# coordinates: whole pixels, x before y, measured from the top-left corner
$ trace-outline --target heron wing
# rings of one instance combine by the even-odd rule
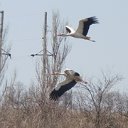
[[[98,21],[96,17],[88,17],[90,18],[83,19],[79,21],[79,25],[76,32],[79,33],[83,34],[85,37],[87,35],[90,25],[98,23]]]
[[[65,85],[63,81],[63,85],[59,86],[59,88],[55,88],[50,94],[50,99],[55,100],[56,100],[61,96],[67,91],[71,89],[73,87],[74,87],[77,82],[74,80],[71,81],[67,83]]]

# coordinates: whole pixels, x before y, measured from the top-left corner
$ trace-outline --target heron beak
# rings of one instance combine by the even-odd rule
[[[56,75],[52,73],[51,75]]]
[[[66,34],[64,33],[61,33],[57,34],[57,36],[66,36]]]
[[[53,72],[55,73],[51,73],[51,75],[58,75],[60,73],[57,72]]]
[[[64,75],[64,73],[54,72],[56,73],[51,73],[51,75]]]
[[[57,36],[62,36],[62,34],[57,34]]]

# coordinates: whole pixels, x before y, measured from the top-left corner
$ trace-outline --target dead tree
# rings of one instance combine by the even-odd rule
[[[99,128],[103,126],[101,126],[103,118],[102,115],[104,112],[104,105],[103,103],[107,94],[109,93],[111,88],[118,82],[122,79],[122,78],[117,75],[111,76],[107,75],[104,73],[102,73],[102,77],[103,75],[102,79],[100,79],[96,82],[95,83],[91,82],[86,86],[83,87],[87,90],[88,94],[86,97],[88,97],[89,108],[90,107],[91,107],[92,114],[93,116],[91,117],[94,117],[95,114],[94,123],[95,121],[95,128]],[[90,106],[91,104],[93,106]]]

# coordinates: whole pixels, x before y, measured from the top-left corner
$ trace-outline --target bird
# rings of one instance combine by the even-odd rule
[[[4,55],[8,55],[6,56],[10,57],[11,60],[11,54],[9,53],[1,53]]]
[[[59,99],[59,97],[61,97],[65,92],[69,90],[77,84],[77,82],[85,82],[83,83],[87,84],[87,82],[83,81],[81,78],[79,73],[74,71],[70,69],[67,69],[63,72],[65,73],[56,73],[58,72],[51,74],[54,75],[63,75],[67,78],[65,80],[61,82],[51,91],[50,95],[50,99],[55,101]]]
[[[91,42],[95,42],[95,40],[91,40],[91,39],[92,38],[87,36],[89,29],[90,25],[99,23],[96,17],[94,15],[93,17],[85,18],[86,19],[81,19],[79,22],[78,29],[77,27],[76,31],[72,28],[68,26],[65,26],[67,33],[61,33],[57,35],[60,36],[71,36],[76,38],[80,38],[91,41]]]
[[[3,49],[2,48],[0,49],[4,52],[1,53],[4,55],[8,55],[6,56],[10,57],[11,60],[11,54]]]

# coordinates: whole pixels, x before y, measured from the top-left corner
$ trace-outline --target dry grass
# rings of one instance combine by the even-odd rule
[[[27,112],[23,109],[22,108],[18,109],[19,108],[14,108],[10,107],[5,109],[4,108],[2,109],[1,107],[0,116],[0,127],[5,128],[43,128],[41,127],[46,128],[81,128],[87,125],[86,122],[87,124],[86,118],[82,116],[83,115],[76,113],[78,114],[68,111],[70,110],[65,110],[62,108],[56,107],[54,108],[46,106],[41,107],[43,108],[37,107],[33,109],[35,110],[29,110],[32,112]]]
[[[95,124],[94,117],[88,119],[82,111],[73,111],[69,109],[66,109],[57,105],[53,104],[55,103],[50,103],[40,106],[36,105],[33,107],[27,108],[27,109],[23,107],[1,106],[0,109],[0,127],[3,128],[95,128]],[[118,114],[114,114],[113,112],[113,116],[112,114],[111,119],[107,116],[102,119],[102,123],[101,124],[102,128],[127,128],[128,124],[128,120],[124,116],[122,117]],[[94,115],[96,114],[91,114]]]

